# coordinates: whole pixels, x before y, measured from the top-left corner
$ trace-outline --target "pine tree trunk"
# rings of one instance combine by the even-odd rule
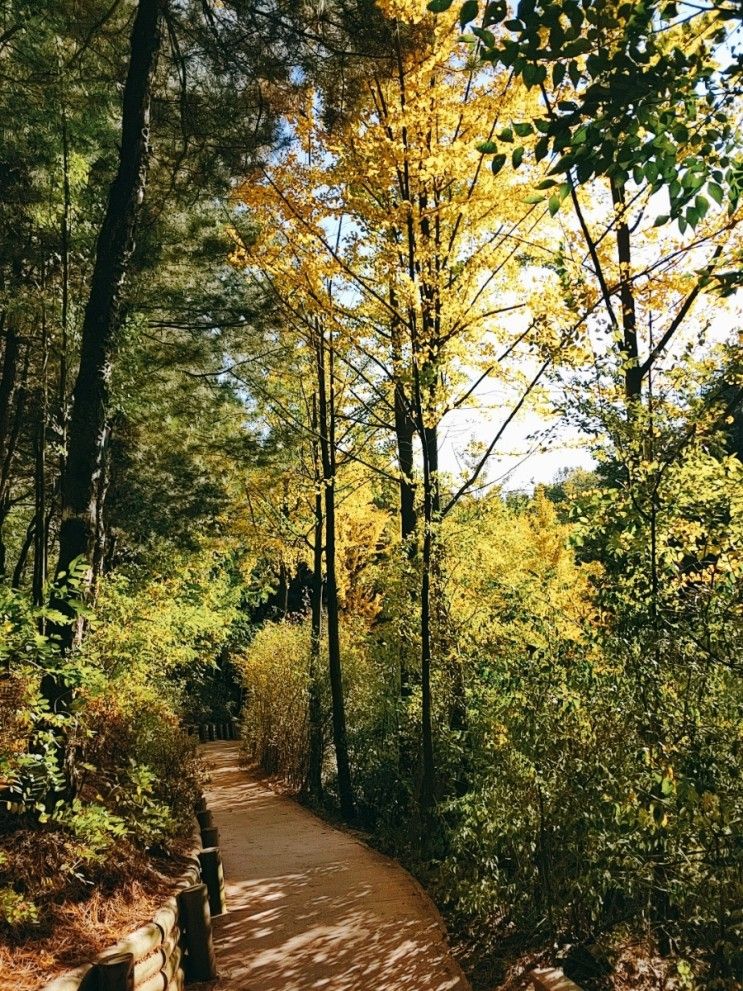
[[[23,576],[31,548],[34,543],[35,537],[36,516],[34,515],[29,522],[19,553],[16,565],[13,572],[11,587],[14,589],[19,589],[23,580]]]
[[[42,405],[42,410],[35,440],[35,489],[33,599],[36,605],[42,605],[47,572],[46,517],[46,412]]]
[[[42,350],[41,383],[39,392],[38,413],[39,418],[35,440],[35,502],[33,600],[36,605],[41,605],[43,601],[48,568],[48,556],[46,520],[47,510],[46,490],[47,486],[47,469],[46,465],[47,445],[48,398],[47,381],[49,343],[46,322],[46,309],[42,307]]]
[[[11,507],[11,489],[16,451],[26,411],[28,392],[25,384],[28,379],[29,353],[27,348],[23,367],[20,377],[20,382],[13,396],[14,402],[12,419],[7,434],[7,441],[4,454],[0,468],[0,576],[5,575],[7,553],[3,535],[4,526]]]
[[[18,378],[20,351],[20,340],[11,318],[5,316],[1,325],[3,333],[3,352],[2,369],[0,375],[0,466],[4,463],[9,441],[13,399],[18,383]]]
[[[67,454],[61,486],[61,518],[54,604],[59,611],[71,613],[64,591],[72,564],[77,558],[91,563],[96,535],[100,475],[107,426],[110,376],[119,326],[123,283],[128,270],[139,209],[144,193],[149,147],[149,126],[151,97],[160,44],[164,0],[139,0],[132,30],[128,70],[123,93],[121,142],[118,169],[110,188],[108,200],[97,242],[91,285],[83,321],[79,368],[73,394],[67,441]],[[62,734],[56,731],[59,764],[65,781],[63,791],[46,796],[49,804],[74,795],[76,787],[72,755]],[[42,680],[41,691],[53,713],[68,710],[72,692],[61,677],[48,673]],[[65,652],[71,650],[78,630],[73,623],[49,624]]]
[[[7,568],[7,547],[5,542],[4,529],[4,525],[8,515],[10,506],[7,497],[0,505],[0,579],[5,576]]]
[[[144,191],[149,148],[149,126],[151,94],[161,40],[162,0],[139,0],[131,37],[130,58],[123,98],[121,147],[117,174],[111,185],[106,211],[98,238],[90,292],[84,316],[79,370],[74,389],[68,439],[68,455],[62,484],[61,521],[57,575],[61,579],[75,559],[90,560],[93,552],[98,514],[97,500],[107,424],[110,376],[119,326],[123,284],[130,261],[137,218]],[[70,625],[59,630],[64,647],[70,648],[75,634]]]
[[[94,545],[91,568],[91,590],[94,598],[97,588],[98,582],[103,573],[108,535],[106,525],[106,516],[105,512],[106,498],[110,482],[111,460],[111,438],[112,428],[108,426],[105,433],[101,455],[101,467],[98,477],[98,485],[95,502],[96,511]]]
[[[3,334],[2,368],[0,374],[0,577],[5,576],[7,563],[6,559],[7,555],[3,532],[4,524],[10,508],[10,489],[11,471],[17,437],[18,416],[14,414],[14,407],[23,397],[21,392],[22,384],[19,380],[21,347],[20,337],[16,329],[13,317],[3,313],[0,324]]]

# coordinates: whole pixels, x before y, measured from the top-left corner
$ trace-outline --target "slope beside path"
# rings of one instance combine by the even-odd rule
[[[215,945],[220,976],[215,987],[220,991],[466,991],[469,985],[449,951],[443,926],[434,905],[406,871],[350,835],[330,826],[290,799],[274,793],[239,766],[239,743],[217,742],[202,748],[212,775],[206,798],[219,828],[229,912],[214,920]]]

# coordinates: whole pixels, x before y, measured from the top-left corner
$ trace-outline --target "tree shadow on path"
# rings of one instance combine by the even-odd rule
[[[270,791],[240,767],[237,743],[215,743],[203,748],[213,777],[206,796],[219,828],[229,913],[214,920],[215,944],[220,975],[216,987],[221,991],[422,991],[466,991],[470,987],[449,951],[439,914],[413,879],[399,866],[350,835],[332,828],[290,799]]]

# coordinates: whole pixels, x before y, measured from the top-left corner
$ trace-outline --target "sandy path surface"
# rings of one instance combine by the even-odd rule
[[[430,900],[402,868],[344,832],[336,830],[288,798],[275,794],[239,767],[238,743],[216,742],[202,748],[212,773],[206,797],[219,827],[229,913],[214,920],[215,944],[220,975],[216,986],[219,991],[421,991],[468,991],[469,985],[449,952],[441,921]]]

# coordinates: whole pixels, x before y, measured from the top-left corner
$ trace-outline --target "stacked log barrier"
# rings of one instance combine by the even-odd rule
[[[538,968],[528,971],[526,975],[529,980],[529,985],[532,991],[582,991],[581,987],[565,975],[561,969],[556,967]]]
[[[126,953],[110,953],[100,959],[97,966],[98,972],[98,985],[99,991],[133,991],[134,985],[134,960],[132,952]]]
[[[211,939],[211,924],[206,886],[202,884],[197,845],[188,857],[188,866],[176,883],[174,893],[153,916],[152,920],[107,949],[92,961],[60,976],[45,985],[40,991],[182,991],[188,980],[190,957],[214,961],[213,945],[199,946],[194,940]],[[182,903],[183,893],[199,888],[204,890],[205,917],[199,922],[193,917],[192,925],[198,926],[198,933],[189,933]]]
[[[215,825],[213,814],[208,808],[204,807],[203,809],[199,809],[196,813],[196,818],[202,837],[202,845],[203,843],[203,833],[205,829],[216,826]]]
[[[219,847],[219,832],[217,826],[204,827],[201,832],[202,844],[204,848]]]
[[[211,916],[227,912],[218,830],[203,795],[195,803],[194,847],[187,858],[188,866],[176,883],[174,893],[155,914],[152,920],[101,953],[93,961],[61,975],[45,985],[40,991],[183,991],[184,985],[191,982],[210,980],[217,976],[211,929]],[[214,738],[218,729],[222,739],[236,739],[235,720],[222,724],[201,724],[187,727],[190,736],[197,732],[201,740]]]
[[[211,918],[227,912],[223,868],[219,846],[219,832],[212,812],[208,808],[203,795],[195,805],[195,815],[200,831],[202,849],[198,854],[201,870],[201,877],[206,886],[209,911]],[[216,724],[215,729],[220,731],[222,739],[236,739],[235,720],[226,723]]]

